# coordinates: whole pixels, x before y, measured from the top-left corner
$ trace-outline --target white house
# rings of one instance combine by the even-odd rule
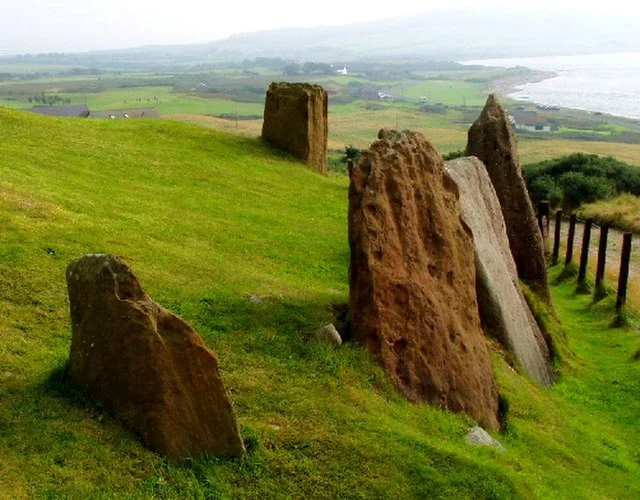
[[[519,112],[514,112],[509,114],[508,117],[516,130],[532,132],[551,132],[552,128],[551,124],[547,118],[538,114],[534,111],[523,111]]]

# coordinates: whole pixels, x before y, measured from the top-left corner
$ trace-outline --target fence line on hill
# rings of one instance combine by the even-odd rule
[[[541,202],[538,207],[538,224],[545,243],[545,250],[550,257],[551,265],[560,265],[561,250],[564,245],[564,267],[570,275],[575,268],[575,255],[579,253],[576,284],[578,293],[592,293],[594,303],[605,297],[613,287],[607,284],[615,281],[616,309],[618,314],[625,313],[625,317],[635,324],[640,318],[640,297],[637,293],[630,297],[630,278],[634,287],[640,284],[640,264],[632,261],[631,257],[634,244],[634,237],[633,233],[616,231],[608,226],[600,226],[591,219],[579,219],[574,213],[568,217],[559,209],[552,217],[549,202]],[[592,243],[596,238],[592,237],[595,230],[599,230],[597,245]],[[581,238],[577,241],[577,231],[582,228]],[[553,219],[553,233],[551,233],[551,223]],[[548,248],[552,242],[552,249]],[[566,224],[567,230],[563,229]],[[635,240],[638,244],[637,236]]]

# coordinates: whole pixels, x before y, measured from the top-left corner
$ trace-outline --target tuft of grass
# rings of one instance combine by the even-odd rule
[[[521,282],[520,285],[527,303],[544,337],[550,353],[556,375],[558,375],[561,368],[566,368],[570,366],[574,357],[568,345],[567,333],[563,327],[561,322],[552,306],[544,302],[525,284]]]
[[[611,328],[629,328],[632,324],[629,314],[624,307],[616,313],[611,323]]]
[[[576,287],[576,293],[583,294],[591,295],[594,291],[595,287],[593,283],[590,279],[587,278],[583,281],[578,283]]]
[[[607,297],[611,293],[611,289],[606,285],[604,281],[602,281],[594,287],[594,292],[593,299],[594,303],[599,301]]]
[[[572,262],[567,265],[564,265],[562,269],[555,277],[555,282],[559,283],[574,279],[578,274],[579,268],[577,264]]]

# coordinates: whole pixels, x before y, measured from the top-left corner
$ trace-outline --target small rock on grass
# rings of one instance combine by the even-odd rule
[[[335,345],[342,345],[342,339],[339,333],[333,324],[327,324],[316,331],[314,335],[315,339],[319,341],[324,342]]]
[[[476,446],[486,446],[493,447],[500,450],[505,450],[505,448],[502,444],[487,433],[483,428],[477,426],[469,429],[469,431],[467,434],[466,439],[469,444]]]

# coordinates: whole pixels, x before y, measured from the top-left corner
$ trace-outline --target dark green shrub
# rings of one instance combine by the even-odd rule
[[[443,155],[443,160],[447,161],[462,157],[467,156],[467,154],[466,150],[456,150]]]
[[[567,172],[561,176],[559,181],[562,187],[562,200],[563,208],[570,211],[574,210],[583,203],[590,203],[595,201],[613,196],[616,192],[614,183],[605,177],[588,176],[580,172]]]
[[[535,178],[529,183],[528,190],[533,203],[537,205],[541,201],[546,200],[550,202],[552,206],[557,206],[561,204],[563,199],[563,192],[562,187],[559,182],[548,175],[542,175],[542,176]]]
[[[531,199],[535,204],[544,199],[548,199],[554,205],[562,204],[565,208],[572,209],[583,203],[587,203],[610,197],[622,193],[629,193],[640,196],[640,169],[619,161],[611,157],[600,157],[593,155],[578,153],[526,166],[524,172]]]
[[[361,155],[361,151],[357,148],[352,145],[345,146],[345,149],[341,161],[346,164],[351,159],[355,164],[359,160]]]

